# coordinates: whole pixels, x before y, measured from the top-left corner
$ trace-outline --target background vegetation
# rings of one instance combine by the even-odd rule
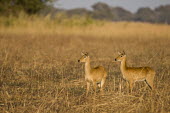
[[[55,18],[57,16],[55,15],[60,15],[61,13],[68,17],[75,16],[83,16],[90,17],[94,19],[102,20],[115,21],[133,21],[142,22],[159,23],[170,24],[170,12],[170,5],[168,5],[160,6],[154,9],[151,9],[147,7],[141,8],[139,8],[137,12],[133,13],[124,9],[120,7],[114,7],[110,6],[105,3],[99,2],[91,6],[93,10],[88,10],[84,8],[77,8],[68,10],[62,9],[60,9],[53,7],[53,3],[54,1],[56,2],[57,0],[11,0],[0,0],[0,16],[6,16],[8,17],[12,15],[13,16],[19,16],[20,12],[23,12],[29,15],[37,14],[43,16],[51,15],[51,18]]]
[[[29,14],[34,14],[41,10],[42,9],[43,9],[48,5],[46,4],[52,2],[52,0],[0,0],[0,14],[3,15],[10,16],[8,15],[13,15],[17,16],[20,11],[23,11]]]
[[[3,113],[33,113],[71,113],[75,112],[82,113],[110,113],[117,112],[122,113],[127,112],[132,113],[136,112],[161,113],[170,112],[170,82],[169,84],[170,78],[170,44],[169,46],[170,38],[170,26],[165,24],[154,24],[135,22],[112,22],[103,20],[95,20],[94,18],[87,15],[82,16],[76,15],[69,17],[64,11],[51,16],[51,14],[45,16],[41,14],[34,13],[29,14],[28,12],[22,10],[15,15],[11,14],[0,16],[0,111]],[[155,88],[152,92],[147,86],[145,89],[145,82],[140,82],[136,83],[132,94],[128,94],[128,89],[126,86],[119,68],[120,64],[112,61],[117,56],[117,52],[117,51],[126,50],[128,61],[127,60],[128,66],[151,66],[156,72],[154,83]],[[92,66],[94,67],[100,65],[104,66],[108,73],[105,89],[105,94],[101,96],[98,92],[96,96],[94,96],[92,88],[88,97],[85,96],[86,84],[84,80],[84,64],[78,63],[77,61],[81,56],[81,51],[85,51],[89,52]],[[96,15],[102,11],[96,11]],[[103,15],[107,17],[109,15]]]
[[[92,7],[93,10],[89,10],[82,8],[71,9],[71,10],[58,9],[50,7],[46,8],[42,11],[44,15],[47,14],[49,14],[49,12],[53,15],[55,15],[60,12],[64,13],[70,17],[71,16],[77,15],[84,16],[89,16],[95,19],[101,20],[116,21],[131,21],[155,23],[159,23],[170,24],[170,14],[166,12],[170,12],[170,5],[160,6],[154,9],[150,9],[149,7],[139,8],[137,12],[133,13],[120,7],[113,7],[108,5],[104,3],[99,2],[99,3],[94,4]]]

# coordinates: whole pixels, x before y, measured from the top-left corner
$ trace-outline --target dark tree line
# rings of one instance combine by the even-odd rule
[[[93,10],[91,11],[84,8],[79,8],[68,10],[60,10],[53,8],[53,12],[55,12],[55,11],[57,12],[52,14],[57,14],[59,12],[63,12],[67,14],[65,15],[71,16],[78,15],[83,16],[81,15],[88,16],[89,16],[95,19],[105,20],[114,21],[139,21],[143,22],[160,23],[165,23],[170,24],[170,5],[160,6],[153,10],[147,7],[145,8],[141,8],[135,13],[131,13],[131,12],[124,9],[120,7],[112,7],[104,3],[98,2],[100,3],[97,3],[92,6]]]
[[[136,13],[132,13],[120,7],[112,7],[104,3],[98,2],[100,3],[97,3],[92,6],[93,10],[88,10],[84,8],[79,8],[68,10],[54,8],[51,4],[50,6],[49,3],[53,3],[51,2],[55,0],[0,0],[0,15],[5,15],[7,16],[13,14],[11,15],[16,15],[21,11],[23,11],[27,13],[28,14],[39,14],[43,15],[52,14],[50,15],[55,16],[59,13],[65,13],[68,17],[76,15],[83,16],[89,16],[95,19],[103,20],[116,21],[138,21],[156,23],[166,23],[170,24],[170,5],[160,6],[153,10],[149,8],[140,8]]]
[[[84,8],[79,8],[68,10],[51,8],[50,10],[48,9],[46,10],[46,14],[49,14],[50,12],[54,12],[51,14],[55,15],[59,12],[63,12],[70,17],[71,16],[77,15],[82,16],[82,15],[87,16],[89,16],[95,19],[103,20],[116,21],[139,21],[143,22],[160,23],[165,23],[170,24],[170,5],[160,6],[153,10],[147,7],[145,8],[141,8],[135,13],[131,13],[131,12],[124,9],[120,7],[112,7],[104,3],[98,2],[100,3],[97,3],[92,6],[93,10],[91,11]]]
[[[0,0],[0,15],[4,15],[7,16],[12,15],[16,15],[21,11],[25,12],[29,14],[34,14],[45,8],[47,6],[47,2],[53,2],[50,0]]]

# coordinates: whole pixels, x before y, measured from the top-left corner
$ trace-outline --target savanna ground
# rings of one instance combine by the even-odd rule
[[[12,19],[7,20],[1,19],[0,32],[0,112],[5,113],[50,113],[54,112],[59,113],[89,113],[93,112],[100,113],[111,113],[115,112],[122,113],[161,113],[159,112],[165,113],[170,112],[170,53],[170,26],[164,25],[141,23],[122,22],[118,23],[104,22],[93,22],[92,20],[88,20],[91,24],[84,23],[79,22],[75,23],[71,20],[73,24],[65,25],[46,19],[37,19],[32,17],[30,20],[27,18],[19,20]],[[136,82],[132,95],[128,93],[128,89],[125,82],[122,78],[119,67],[120,67],[120,63],[113,62],[115,57],[117,56],[117,51],[121,51],[125,50],[127,57],[127,62],[128,66],[151,66],[156,72],[154,83],[155,89],[152,91],[148,88],[144,82]],[[76,62],[81,56],[81,51],[88,51],[91,58],[91,65],[94,67],[100,65],[104,66],[109,74],[105,85],[105,94],[101,96],[99,91],[95,97],[92,88],[88,97],[85,96],[86,86],[84,79],[84,64]]]

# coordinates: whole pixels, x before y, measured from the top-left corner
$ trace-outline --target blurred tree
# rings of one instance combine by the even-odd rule
[[[149,8],[140,8],[135,15],[134,20],[137,21],[149,22],[153,22],[153,23],[157,22],[157,16],[156,12],[155,12]]]
[[[115,7],[111,7],[104,3],[98,2],[100,3],[97,3],[92,6],[94,10],[92,13],[93,13],[93,17],[99,19],[109,20],[116,21],[127,20],[127,21],[132,19],[133,18],[133,14],[130,12],[125,10],[125,9],[119,7],[113,8]]]
[[[47,2],[48,3],[52,2],[52,0],[0,0],[0,14],[3,15],[8,15],[13,14],[11,15],[16,15],[19,13],[17,12],[23,11],[29,14],[34,14],[36,13],[43,8],[47,6]]]
[[[45,7],[38,12],[40,15],[44,16],[51,15],[52,18],[56,16],[56,14],[61,13],[63,13],[67,10],[63,9],[60,9],[56,8],[51,5],[49,5]]]
[[[167,6],[161,6],[155,9],[156,14],[157,12],[158,18],[158,22],[161,23],[166,23],[170,24],[170,5],[165,5]]]
[[[77,9],[73,9],[66,11],[66,14],[69,16],[79,15],[82,16],[88,16],[86,15],[90,16],[92,14],[91,11],[88,10],[84,8],[75,8]]]
[[[114,19],[114,20],[119,21],[129,21],[133,19],[133,14],[130,12],[120,7],[115,7],[114,9],[113,7]]]
[[[108,5],[104,3],[99,2],[95,4],[92,6],[92,7],[94,11],[93,12],[93,17],[97,19],[98,19],[113,20],[114,16],[113,11],[112,13],[112,8],[108,6]]]

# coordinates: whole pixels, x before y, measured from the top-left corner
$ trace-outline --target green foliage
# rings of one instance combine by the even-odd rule
[[[1,15],[5,15],[7,16],[13,14],[11,15],[16,15],[19,13],[17,12],[23,11],[29,14],[34,14],[36,13],[46,6],[46,3],[52,1],[50,0],[0,0],[0,13]]]

